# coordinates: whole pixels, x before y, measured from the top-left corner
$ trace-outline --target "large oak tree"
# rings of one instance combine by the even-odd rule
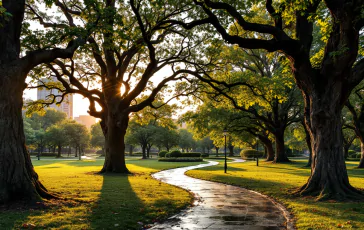
[[[301,4],[289,1],[277,1],[267,0],[265,6],[266,15],[271,18],[269,22],[253,22],[249,20],[250,13],[245,9],[252,6],[253,2],[232,1],[192,0],[197,7],[194,15],[202,15],[227,43],[237,45],[242,48],[251,49],[264,49],[270,52],[281,52],[290,60],[291,68],[297,84],[302,93],[305,103],[305,124],[310,135],[312,148],[312,173],[306,184],[299,189],[299,195],[314,195],[321,199],[358,199],[363,194],[350,185],[343,154],[341,124],[341,111],[352,90],[364,77],[364,59],[358,59],[358,53],[360,32],[364,24],[362,10],[364,6],[364,0],[317,0],[300,2]],[[314,26],[318,26],[316,19],[325,22],[328,33],[322,36],[326,47],[317,55],[312,53],[315,48],[314,33]],[[243,31],[253,32],[253,37],[245,33],[235,33],[227,30],[232,25],[241,27]],[[267,39],[259,38],[258,34],[265,34]]]
[[[41,86],[50,89],[58,89],[63,95],[51,95],[49,103],[60,101],[61,102],[66,94],[73,93],[81,94],[90,101],[89,114],[101,119],[101,126],[105,137],[106,157],[102,172],[129,173],[125,163],[125,136],[129,121],[129,116],[147,107],[157,108],[161,106],[153,103],[160,93],[167,90],[169,82],[183,81],[192,70],[188,70],[188,64],[183,61],[193,55],[191,51],[198,42],[199,38],[191,38],[192,33],[175,27],[170,19],[180,19],[190,6],[172,1],[161,2],[157,1],[146,1],[132,0],[118,4],[111,0],[104,1],[97,1],[103,8],[98,29],[88,38],[86,46],[70,60],[64,61],[56,60],[47,65],[48,69],[42,73],[56,78],[61,84],[46,84]],[[189,91],[191,87],[184,88],[180,87],[170,92],[166,91],[171,97],[183,95]],[[73,28],[72,17],[81,12],[73,10],[65,12],[70,18],[67,23]],[[100,84],[87,84],[96,81]],[[59,28],[63,25],[53,25]],[[98,104],[102,109],[97,109]]]
[[[40,197],[49,198],[53,197],[40,182],[36,173],[33,168],[29,155],[25,146],[25,142],[22,117],[23,91],[26,87],[25,80],[27,75],[33,68],[42,63],[46,63],[58,58],[70,58],[78,47],[83,44],[87,35],[87,31],[85,31],[84,36],[71,37],[66,41],[60,39],[55,43],[49,46],[38,49],[24,49],[21,46],[21,35],[25,12],[25,0],[5,0],[1,2],[6,12],[0,15],[0,203],[9,203],[13,201],[24,200],[39,200]]]

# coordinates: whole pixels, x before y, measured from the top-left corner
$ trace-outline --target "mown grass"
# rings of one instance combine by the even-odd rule
[[[186,172],[186,174],[193,177],[236,185],[260,192],[274,198],[284,204],[293,213],[296,220],[296,225],[298,229],[335,229],[339,228],[350,229],[364,229],[364,202],[338,202],[332,201],[316,202],[313,197],[297,197],[291,194],[292,190],[304,184],[307,180],[310,173],[310,169],[305,167],[306,161],[302,160],[295,160],[294,162],[285,164],[274,164],[261,161],[259,167],[252,161],[241,163],[228,164],[228,173],[224,175],[222,162],[216,166],[198,169]],[[355,168],[359,162],[347,162],[347,166],[351,184],[356,188],[364,189],[364,170]]]
[[[179,188],[162,183],[152,178],[150,174],[165,169],[200,164],[201,162],[192,163],[180,162],[158,162],[154,160],[127,160],[127,166],[134,175],[99,175],[95,173],[101,169],[104,160],[84,161],[58,160],[46,160],[33,161],[36,171],[39,175],[42,182],[49,190],[71,200],[76,199],[83,201],[64,205],[56,205],[46,209],[26,210],[25,209],[0,211],[0,229],[20,229],[25,224],[35,225],[37,229],[140,229],[145,225],[162,220],[190,204],[193,197],[187,192]]]

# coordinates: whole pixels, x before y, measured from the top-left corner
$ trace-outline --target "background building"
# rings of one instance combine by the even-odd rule
[[[96,118],[88,115],[80,115],[79,117],[75,117],[74,120],[79,123],[84,125],[89,129],[90,129],[92,125],[96,123]]]
[[[67,94],[69,95],[66,95],[63,101],[60,105],[55,104],[51,104],[49,107],[65,113],[66,113],[68,118],[73,119],[73,95],[71,94]],[[48,97],[51,94],[58,95],[62,95],[62,93],[55,89],[49,90],[45,88],[38,88],[37,91],[37,100],[49,100]],[[45,83],[49,82],[50,80],[46,78],[42,78],[41,81]],[[61,98],[57,98],[57,102],[59,102]],[[40,82],[38,82],[38,85],[43,84]],[[54,79],[52,80],[55,82],[58,80]]]

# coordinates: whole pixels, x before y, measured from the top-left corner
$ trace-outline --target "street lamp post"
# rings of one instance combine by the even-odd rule
[[[225,147],[224,152],[225,156],[224,171],[226,174],[227,170],[227,159],[226,144],[226,137],[228,132],[226,128],[225,128],[223,132],[225,140]]]
[[[258,138],[256,138],[256,142],[257,140],[256,145],[257,154],[256,159],[256,166],[259,166],[259,155],[258,150],[259,152],[258,145]]]

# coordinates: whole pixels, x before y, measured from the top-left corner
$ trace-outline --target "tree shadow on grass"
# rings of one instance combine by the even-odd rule
[[[147,173],[138,172],[133,175],[114,175],[112,174],[100,175],[103,180],[99,198],[92,206],[90,212],[92,212],[90,216],[91,225],[92,229],[139,229],[155,222],[159,222],[186,207],[186,203],[181,203],[179,199],[176,199],[181,191],[172,186],[167,186],[156,180],[150,177]]]
[[[140,229],[141,226],[136,222],[140,221],[139,213],[143,212],[143,204],[133,190],[129,182],[129,178],[132,175],[125,175],[108,174],[100,176],[103,180],[99,198],[93,205],[91,208],[92,213],[90,217],[91,225],[92,229],[109,229],[113,228],[124,229]]]

